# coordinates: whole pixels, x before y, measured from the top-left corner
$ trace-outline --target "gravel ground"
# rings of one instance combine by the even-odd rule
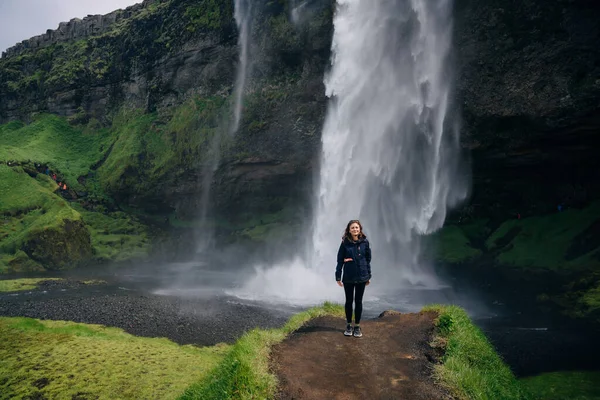
[[[67,281],[60,283],[50,283],[42,285],[39,290],[21,293],[5,294],[0,293],[0,316],[17,316],[55,320],[64,320],[118,327],[134,335],[150,337],[166,337],[177,343],[208,346],[223,342],[232,343],[245,332],[256,327],[266,328],[279,327],[286,323],[290,315],[289,312],[268,309],[263,305],[244,304],[230,297],[220,296],[204,299],[156,295],[138,290],[125,290],[108,285],[88,286],[76,281]]]

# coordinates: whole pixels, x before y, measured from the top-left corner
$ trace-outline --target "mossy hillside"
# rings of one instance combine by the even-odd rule
[[[438,247],[436,249],[436,258],[442,261],[452,263],[459,263],[467,261],[482,255],[481,249],[473,248],[464,228],[455,225],[451,225],[444,228],[434,235],[433,238]]]
[[[130,259],[143,258],[147,257],[151,249],[152,240],[149,228],[141,223],[133,216],[123,212],[91,212],[76,204],[72,205],[81,215],[84,222],[90,233],[93,252],[93,258],[97,261],[121,261]]]
[[[434,236],[439,245],[438,259],[452,263],[466,261],[479,255],[492,255],[497,264],[524,270],[565,272],[581,270],[593,270],[600,265],[600,237],[597,233],[600,228],[600,202],[595,202],[582,209],[569,209],[564,211],[519,219],[515,218],[495,225],[486,219],[477,219],[465,224],[449,224]]]
[[[60,281],[60,278],[21,278],[23,279],[7,280],[0,280],[0,292],[11,292],[24,291],[33,289],[37,288],[39,283],[46,281]]]
[[[596,371],[561,371],[557,372],[545,373],[540,375],[521,379],[520,381],[522,385],[531,395],[532,400],[600,400],[600,372]]]
[[[588,269],[594,266],[600,266],[600,240],[593,227],[600,223],[600,202],[596,202],[583,209],[572,209],[547,215],[537,216],[506,221],[488,237],[485,243],[488,250],[498,252],[497,261],[501,264],[525,268],[540,268],[557,270],[564,269]]]
[[[42,321],[26,318],[0,318],[0,398],[64,398],[133,399],[148,398],[175,399],[192,383],[203,379],[209,371],[221,361],[229,348],[224,345],[201,348],[189,345],[181,346],[166,339],[135,337],[115,328],[58,321]]]
[[[75,189],[83,189],[77,179],[88,174],[90,167],[99,161],[109,147],[111,139],[106,130],[102,129],[92,131],[84,128],[70,125],[66,119],[58,116],[46,114],[38,117],[30,124],[26,125],[18,121],[0,125],[0,162],[35,163],[47,165],[52,172],[57,173],[58,179]]]
[[[30,177],[21,167],[12,168],[5,165],[0,165],[0,214],[3,218],[0,227],[0,253],[4,253],[1,259],[0,271],[19,270],[39,263],[50,269],[60,269],[72,266],[77,262],[84,260],[91,251],[89,235],[81,220],[81,215],[70,207],[66,201],[52,192],[56,185],[48,176],[40,174],[35,178]]]
[[[435,323],[436,333],[431,346],[440,348],[443,352],[442,363],[434,366],[434,372],[437,379],[445,386],[459,399],[477,400],[498,399],[525,400],[530,398],[529,394],[523,388],[505,363],[501,359],[480,329],[473,324],[464,310],[456,306],[433,305],[425,307],[422,311],[434,311],[439,313]]]
[[[145,113],[141,110],[122,110],[113,121],[110,133],[115,140],[113,148],[106,160],[98,170],[98,179],[103,189],[118,198],[137,193],[142,199],[145,195],[152,197],[163,191],[165,182],[168,187],[181,176],[201,167],[203,163],[208,162],[208,154],[213,137],[221,132],[221,115],[228,110],[226,106],[227,98],[218,96],[208,97],[197,96],[161,114],[155,113]]]

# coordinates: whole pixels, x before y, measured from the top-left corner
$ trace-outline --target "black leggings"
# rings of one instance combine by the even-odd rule
[[[366,284],[365,282],[361,283],[344,283],[345,299],[346,297],[345,308],[345,312],[348,325],[352,322],[352,304],[355,296],[355,324],[359,324],[361,319],[362,311],[362,302]]]

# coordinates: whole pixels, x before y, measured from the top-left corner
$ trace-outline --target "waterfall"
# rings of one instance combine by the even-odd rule
[[[233,120],[229,122],[229,134],[234,135],[238,130],[242,115],[242,108],[243,94],[246,83],[248,72],[248,67],[252,10],[251,0],[234,0],[234,15],[238,29],[239,64],[237,67],[237,71],[234,89]],[[214,175],[218,168],[221,158],[221,150],[222,136],[218,134],[213,137],[207,157],[208,161],[202,169],[202,193],[200,199],[200,225],[202,228],[202,233],[198,238],[196,252],[203,253],[214,244],[214,236],[213,227],[208,225],[208,216],[211,197],[211,188]]]
[[[323,146],[313,242],[315,258],[311,261],[314,268],[331,270],[332,251],[338,247],[342,231],[349,220],[359,217],[372,244],[377,268],[385,270],[386,282],[391,275],[410,284],[425,283],[429,278],[421,269],[419,236],[439,229],[444,224],[447,208],[466,197],[466,186],[457,176],[460,155],[457,120],[448,112],[452,83],[452,76],[449,61],[452,33],[451,0],[403,0],[376,2],[365,0],[339,0],[334,22],[335,28],[332,47],[333,68],[325,80],[327,95],[332,99],[322,135]]]
[[[459,173],[460,159],[458,120],[450,107],[453,75],[450,60],[452,29],[452,5],[450,0],[393,0],[383,1],[361,0],[338,0],[334,23],[331,70],[325,78],[326,94],[331,99],[323,129],[319,184],[316,190],[312,238],[307,255],[276,267],[257,268],[257,278],[247,284],[246,292],[260,293],[263,298],[311,302],[316,302],[336,296],[340,300],[334,280],[335,261],[343,230],[349,220],[359,218],[364,226],[373,251],[372,267],[375,285],[370,286],[370,293],[396,293],[404,287],[433,287],[438,283],[421,261],[421,236],[439,229],[444,223],[447,209],[466,197],[468,188]]]
[[[234,92],[234,111],[233,122],[231,126],[230,133],[235,134],[239,128],[242,115],[242,108],[243,94],[248,73],[249,50],[250,44],[252,9],[251,0],[235,0],[235,18],[238,29],[238,45],[240,53]]]

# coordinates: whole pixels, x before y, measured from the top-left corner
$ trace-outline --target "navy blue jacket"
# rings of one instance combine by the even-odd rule
[[[369,281],[371,278],[371,251],[369,243],[366,238],[362,238],[355,242],[344,238],[339,248],[337,256],[336,276],[336,280],[346,283],[360,283]],[[353,261],[343,263],[345,258],[352,258]],[[342,268],[343,270],[343,279],[342,276]]]

